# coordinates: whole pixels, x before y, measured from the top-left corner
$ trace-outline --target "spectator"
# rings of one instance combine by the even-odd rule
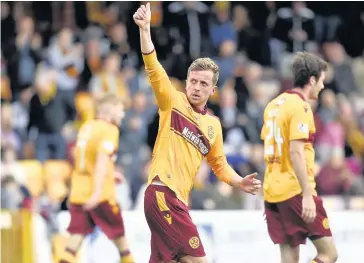
[[[16,181],[12,174],[8,174],[2,173],[1,180],[1,208],[9,210],[28,209],[32,209],[32,201],[29,190],[25,186],[21,184]]]
[[[96,75],[101,71],[102,67],[102,63],[103,55],[101,45],[101,40],[96,38],[92,38],[94,39],[89,39],[86,44],[86,54],[84,64],[84,69],[81,75],[80,91],[81,90],[88,90],[88,88],[89,82],[92,77],[92,76]]]
[[[148,131],[147,129],[149,122],[155,111],[147,105],[147,100],[144,94],[139,92],[134,96],[131,108],[126,114],[125,118],[120,128],[120,139],[119,143],[120,147],[119,151],[121,163],[125,171],[125,174],[129,180],[129,178],[133,178],[135,175],[135,167],[139,167],[141,158],[140,157],[143,145],[146,140]]]
[[[92,78],[89,85],[90,85],[89,89],[92,93],[95,99],[99,98],[104,92],[114,92],[118,94],[122,99],[123,97],[128,106],[130,102],[130,96],[128,87],[120,71],[120,56],[116,53],[110,53],[105,60],[103,70]]]
[[[54,40],[48,50],[47,61],[51,68],[55,69],[57,72],[57,79],[56,83],[59,93],[63,95],[70,105],[74,99],[74,93],[78,85],[80,75],[84,68],[84,64],[83,47],[81,43],[75,44],[75,38],[74,34],[72,30],[68,28],[63,28]],[[72,116],[69,112],[67,116]]]
[[[237,63],[236,54],[235,56],[236,50],[236,45],[234,41],[230,40],[226,40],[221,43],[221,44],[219,48],[220,49],[219,56],[215,60],[217,64],[219,67],[219,79],[218,83],[219,86],[223,86],[228,79],[232,77],[234,73],[234,69]]]
[[[246,104],[245,113],[249,120],[244,129],[250,141],[254,143],[260,143],[260,130],[263,125],[263,118],[265,105],[268,103],[269,99],[266,92],[264,92],[264,83],[259,83],[251,89],[251,96],[248,100]]]
[[[215,6],[216,20],[211,24],[210,33],[212,42],[215,48],[219,50],[222,43],[227,40],[233,41],[236,45],[237,40],[236,31],[230,17],[230,3],[225,1],[215,2],[214,8]]]
[[[27,126],[29,122],[29,107],[30,99],[32,98],[33,94],[33,89],[34,88],[30,87],[26,89],[25,89],[20,92],[19,100],[12,103],[13,126],[15,131],[20,135],[22,141],[26,141],[27,139]]]
[[[347,166],[342,148],[334,148],[330,153],[330,160],[327,164],[322,167],[320,172],[318,176],[316,177],[317,189],[320,195],[341,195],[345,194],[352,195],[364,195],[364,182],[362,177],[354,175],[348,168]]]
[[[150,165],[150,161],[149,161],[144,164],[144,165],[140,172],[141,172],[140,176],[139,176],[138,180],[134,180],[137,182],[140,180],[142,182],[141,183],[138,188],[137,186],[135,192],[138,192],[136,196],[134,208],[136,210],[142,211],[144,208],[144,194],[147,187],[148,178]]]
[[[20,153],[21,147],[21,142],[20,138],[13,128],[13,116],[11,104],[7,103],[5,103],[1,105],[1,147],[9,147],[15,149],[16,153]]]
[[[13,93],[13,99],[17,99],[22,90],[30,86],[33,82],[37,65],[41,60],[41,52],[42,41],[41,36],[34,32],[34,20],[30,17],[26,16],[19,21],[16,39],[4,47],[4,54],[6,58],[12,93]]]
[[[135,76],[135,69],[139,67],[138,55],[134,49],[129,45],[127,32],[125,24],[121,23],[116,23],[118,24],[113,25],[110,31],[110,48],[112,52],[118,53],[121,59],[120,67],[121,66],[123,70],[133,70]]]
[[[26,173],[18,163],[17,160],[17,156],[16,152],[13,148],[9,147],[5,147],[2,149],[1,156],[1,168],[2,166],[1,173],[1,177],[5,177],[7,175],[11,175],[18,184],[22,184],[25,185],[26,183]]]
[[[1,57],[1,101],[8,101],[8,102],[12,100],[12,93],[10,85],[10,81],[8,76],[6,67],[6,63],[3,56],[2,52],[0,53]]]
[[[332,90],[324,90],[321,95],[321,105],[319,111],[318,109],[318,113],[320,117],[324,124],[326,124],[329,122],[335,121],[337,117],[338,112],[337,111],[337,103],[335,95]]]
[[[73,98],[71,101],[64,97],[59,91],[56,86],[57,72],[50,70],[44,66],[39,69],[37,75],[37,79],[35,84],[36,92],[30,102],[30,108],[28,128],[28,133],[31,128],[36,128],[38,132],[38,135],[35,141],[36,158],[42,162],[48,159],[64,159],[66,154],[66,144],[61,132],[65,127],[65,125],[69,119],[67,117],[67,112],[74,109]]]
[[[264,36],[264,35],[254,29],[251,25],[247,9],[240,5],[236,5],[233,10],[233,21],[234,27],[237,32],[237,50],[240,52],[244,52],[249,59],[264,65],[270,65],[270,60],[269,47],[268,42]]]
[[[358,92],[358,87],[357,89],[355,78],[350,64],[347,58],[344,50],[342,46],[338,43],[327,43],[323,45],[323,49],[324,53],[328,60],[332,64],[334,71],[334,78],[337,88],[336,93],[342,93],[346,95],[350,95],[350,94]]]

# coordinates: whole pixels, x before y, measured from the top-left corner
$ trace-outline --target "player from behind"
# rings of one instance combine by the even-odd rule
[[[264,142],[266,168],[263,185],[265,204],[265,212],[269,235],[274,243],[280,245],[281,263],[299,263],[299,244],[305,244],[307,237],[311,239],[317,250],[317,255],[312,262],[319,263],[331,263],[336,262],[338,256],[333,240],[326,212],[321,199],[317,195],[315,188],[314,171],[314,163],[315,153],[312,145],[315,133],[314,118],[308,100],[317,100],[319,93],[324,87],[325,72],[327,68],[326,62],[313,54],[300,52],[296,55],[293,62],[293,88],[273,99],[266,107],[264,114],[264,123],[261,134],[261,138]]]
[[[133,17],[140,30],[141,49],[146,70],[159,107],[159,113],[160,117],[159,130],[154,150],[144,202],[144,209],[147,222],[151,231],[151,254],[149,263],[167,263],[176,262],[199,263],[206,262],[205,253],[196,227],[193,223],[188,211],[187,202],[197,172],[202,162],[205,157],[219,179],[246,192],[255,194],[261,186],[259,180],[255,179],[256,174],[252,174],[242,178],[228,165],[223,150],[223,141],[221,125],[219,119],[207,112],[206,105],[209,98],[215,91],[219,72],[218,67],[211,59],[205,58],[198,59],[190,65],[187,76],[186,94],[177,91],[171,84],[165,71],[159,62],[150,36],[150,25],[151,13],[149,4],[140,7]]]
[[[124,115],[124,110],[123,105],[117,95],[109,93],[103,96],[97,103],[97,119],[88,121],[82,125],[79,131],[76,144],[75,167],[72,176],[71,192],[69,197],[70,205],[69,209],[71,218],[68,231],[71,234],[68,240],[65,252],[60,263],[73,263],[75,256],[81,245],[86,235],[93,232],[95,225],[99,227],[110,240],[113,240],[119,251],[122,263],[135,263],[130,251],[125,236],[123,220],[121,216],[121,211],[116,201],[115,186],[115,179],[114,162],[115,154],[118,148],[119,132],[119,126]]]

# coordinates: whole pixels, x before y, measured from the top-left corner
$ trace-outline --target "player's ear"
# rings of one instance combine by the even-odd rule
[[[309,84],[312,86],[316,84],[316,78],[313,76],[311,76],[309,80]]]
[[[215,93],[218,88],[217,86],[213,86],[211,95],[215,94]]]

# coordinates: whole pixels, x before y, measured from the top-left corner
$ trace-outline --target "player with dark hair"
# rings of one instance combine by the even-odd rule
[[[207,111],[206,104],[210,96],[215,92],[219,74],[218,66],[209,58],[201,58],[194,61],[188,69],[186,85],[186,93],[178,92],[172,85],[164,69],[158,60],[151,37],[150,30],[151,11],[149,3],[141,6],[133,16],[135,22],[139,27],[142,52],[146,70],[159,107],[160,122],[158,135],[155,145],[144,202],[145,216],[151,232],[151,255],[149,263],[171,262],[206,263],[205,253],[196,227],[193,223],[188,211],[188,198],[193,185],[195,176],[202,162],[205,157],[219,179],[246,192],[254,194],[260,189],[260,181],[255,179],[256,173],[242,178],[228,165],[223,149],[222,129],[219,119]]]
[[[107,93],[100,98],[97,102],[97,119],[85,122],[81,127],[78,134],[75,153],[75,165],[72,177],[70,198],[70,212],[71,220],[67,231],[71,234],[68,240],[64,254],[62,255],[60,263],[73,263],[76,255],[86,235],[92,233],[95,227],[98,226],[110,240],[113,240],[120,254],[121,263],[134,263],[125,235],[124,225],[119,206],[116,201],[115,184],[115,170],[114,163],[118,147],[119,135],[119,126],[124,116],[124,108],[123,103],[119,97],[113,93]]]
[[[280,245],[281,263],[299,263],[299,244],[305,244],[307,237],[311,239],[317,250],[317,255],[312,262],[319,263],[334,263],[337,259],[337,251],[334,244],[328,220],[322,201],[317,195],[315,188],[314,171],[314,161],[315,155],[313,145],[313,141],[315,133],[315,127],[313,113],[307,100],[317,100],[320,92],[324,87],[323,83],[327,66],[326,62],[320,58],[312,54],[304,52],[298,52],[295,57],[293,63],[293,87],[270,102],[266,107],[264,113],[264,123],[261,133],[261,138],[264,142],[264,151],[265,161],[267,165],[265,173],[263,186],[265,203],[265,212],[269,235],[274,243]]]

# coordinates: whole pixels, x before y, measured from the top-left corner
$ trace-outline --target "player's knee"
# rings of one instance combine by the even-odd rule
[[[330,263],[334,263],[337,262],[338,258],[338,252],[335,246],[333,245],[329,247],[324,251],[318,253],[318,257],[324,259],[324,262]]]
[[[74,234],[70,236],[67,243],[67,248],[73,251],[78,251],[84,239],[84,235]]]
[[[330,251],[329,256],[330,261],[328,262],[333,263],[337,262],[338,258],[338,252],[336,248],[337,247],[333,247],[332,251]]]

